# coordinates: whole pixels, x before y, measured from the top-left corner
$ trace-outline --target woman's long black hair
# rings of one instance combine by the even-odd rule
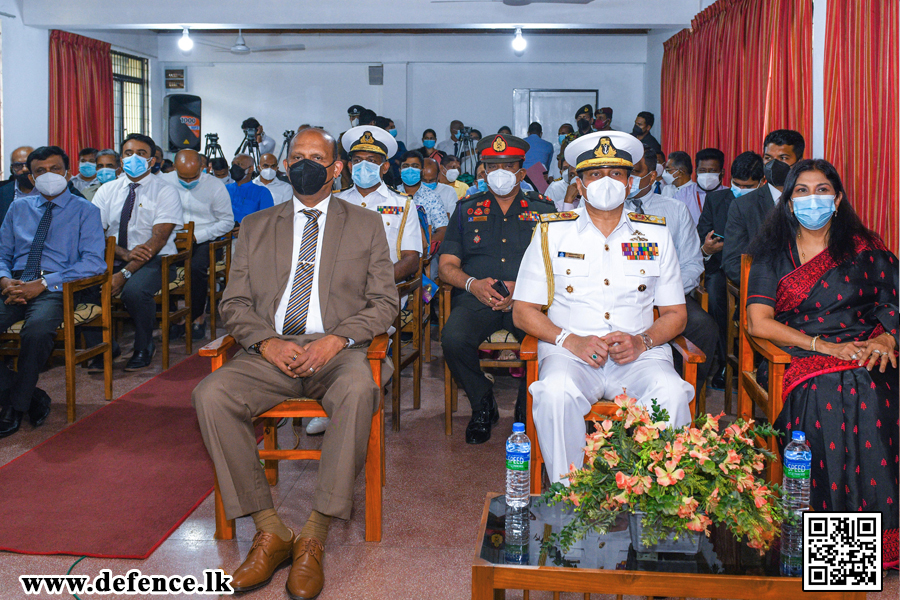
[[[872,244],[881,245],[880,236],[865,227],[853,208],[837,171],[831,163],[823,159],[804,159],[794,165],[787,176],[782,196],[751,243],[749,251],[755,261],[770,262],[785,250],[796,236],[800,224],[788,205],[800,174],[809,171],[818,171],[824,174],[831,184],[836,196],[841,195],[842,199],[831,222],[827,249],[836,263],[840,264],[855,254],[855,245],[854,238],[858,237]]]

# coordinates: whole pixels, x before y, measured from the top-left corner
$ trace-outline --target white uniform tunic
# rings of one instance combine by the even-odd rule
[[[391,190],[386,184],[382,183],[375,191],[363,197],[355,185],[335,196],[355,205],[363,207],[381,214],[390,250],[391,260],[395,263],[399,261],[399,251],[414,251],[421,254],[423,250],[421,229],[414,202],[410,202],[410,214],[406,216],[406,220],[398,249],[398,240],[408,198]]]
[[[617,330],[633,336],[644,332],[654,323],[653,307],[685,304],[678,258],[666,226],[652,223],[653,217],[623,212],[620,221],[609,237],[603,236],[582,207],[572,212],[578,216],[577,220],[551,222],[548,227],[548,242],[555,283],[554,299],[548,314],[553,323],[580,336],[603,336]],[[538,346],[539,379],[529,387],[533,397],[533,414],[540,445],[551,482],[557,482],[573,462],[577,468],[582,465],[585,436],[584,416],[598,399],[614,397],[624,389],[648,409],[653,398],[669,413],[671,425],[681,426],[690,422],[689,404],[694,389],[675,372],[670,346],[665,344],[644,352],[632,363],[618,365],[610,357],[600,369],[593,368],[566,349],[541,341]],[[541,236],[537,231],[522,260],[513,299],[536,304],[546,305],[548,291]],[[646,222],[634,222],[630,216]]]

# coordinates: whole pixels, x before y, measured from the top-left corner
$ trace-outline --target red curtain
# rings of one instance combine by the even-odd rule
[[[891,250],[898,251],[897,215],[899,210],[900,170],[897,166],[897,153],[900,143],[897,88],[900,78],[897,41],[900,37],[898,0],[828,0],[825,47],[825,157],[838,169],[850,200],[865,224],[878,232]]]
[[[771,130],[785,128],[798,130],[804,135],[808,148],[812,148],[812,0],[720,0],[694,17],[691,29],[683,30],[665,42],[661,83],[662,105],[661,109],[662,145],[665,153],[683,149],[692,156],[703,147],[716,147],[724,152],[727,165],[740,153],[749,150],[761,153],[764,136]]]
[[[111,147],[113,140],[113,83],[110,44],[71,33],[53,30],[50,36],[49,59],[49,143],[63,148],[74,162],[79,150],[85,147],[101,149]]]

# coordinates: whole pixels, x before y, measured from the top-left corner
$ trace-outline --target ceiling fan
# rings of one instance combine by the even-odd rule
[[[199,39],[195,39],[196,43],[216,48],[222,51],[227,51],[234,54],[243,55],[258,52],[297,51],[301,51],[306,49],[305,44],[282,45],[270,46],[250,47],[246,44],[241,31],[240,28],[235,42],[231,47]]]

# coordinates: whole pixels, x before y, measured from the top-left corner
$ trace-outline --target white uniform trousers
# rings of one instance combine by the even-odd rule
[[[650,410],[652,399],[656,399],[660,407],[668,411],[671,426],[680,427],[691,422],[689,405],[694,393],[693,387],[682,379],[674,369],[671,348],[667,343],[643,353],[632,363],[619,365],[609,358],[604,366],[596,369],[577,359],[570,352],[549,354],[541,359],[539,365],[539,380],[531,384],[530,391],[533,397],[533,416],[539,443],[550,481],[568,483],[559,477],[569,471],[569,465],[574,463],[577,469],[582,466],[586,432],[584,417],[590,410],[591,405],[602,398],[612,399],[625,388],[629,396],[637,399],[639,404]]]

